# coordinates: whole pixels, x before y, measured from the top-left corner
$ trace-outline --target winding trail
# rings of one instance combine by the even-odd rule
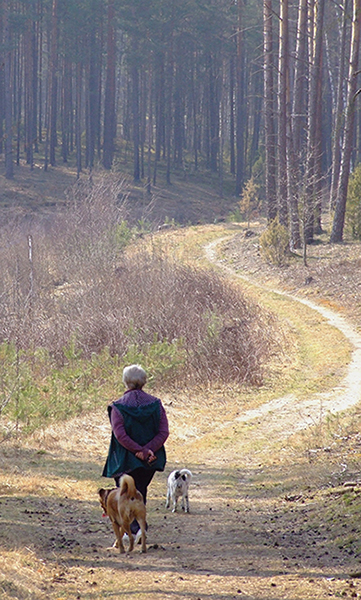
[[[172,423],[172,434],[167,442],[168,459],[167,472],[157,474],[153,481],[147,508],[149,512],[148,553],[143,555],[137,546],[131,555],[122,555],[110,548],[115,538],[110,523],[102,518],[97,491],[104,483],[101,474],[109,442],[109,423],[106,417],[106,398],[100,402],[99,410],[55,424],[39,437],[21,439],[21,445],[2,444],[0,476],[0,544],[1,550],[0,597],[45,600],[59,600],[63,598],[146,600],[320,600],[345,597],[361,598],[359,502],[359,491],[351,492],[354,504],[344,502],[340,496],[338,475],[345,472],[343,455],[337,453],[314,464],[293,452],[280,455],[272,447],[265,461],[268,440],[281,439],[318,422],[327,413],[345,411],[361,401],[361,337],[343,317],[310,301],[258,284],[217,258],[217,248],[224,237],[205,246],[206,257],[231,276],[306,305],[338,329],[353,347],[352,358],[343,382],[327,394],[316,394],[306,400],[288,395],[239,414],[237,421],[251,424],[244,432],[242,426],[224,447],[220,443],[219,429],[230,427],[229,439],[235,422],[224,423],[217,398],[207,414],[207,389],[202,399],[201,412],[197,412],[196,396],[189,395],[178,404],[176,392],[168,397],[167,409]],[[166,475],[180,465],[189,467],[194,475],[190,495],[191,513],[173,512],[165,510]],[[188,432],[196,426],[198,414],[205,424],[203,439],[201,430],[187,437],[175,434],[179,427]]]
[[[223,260],[217,258],[217,247],[230,237],[217,239],[204,246],[205,253],[208,260],[232,276],[242,279],[262,289],[286,297],[295,302],[302,303],[323,316],[330,324],[341,332],[353,347],[352,355],[347,374],[343,381],[329,392],[316,394],[305,400],[298,399],[295,395],[289,395],[269,401],[256,409],[246,411],[238,418],[238,422],[250,422],[257,419],[259,427],[267,430],[267,435],[275,433],[279,436],[287,437],[298,431],[320,422],[328,414],[334,414],[348,410],[361,401],[361,336],[349,321],[336,312],[321,306],[309,300],[295,296],[281,290],[275,289],[264,286],[244,275],[239,274],[228,264]]]

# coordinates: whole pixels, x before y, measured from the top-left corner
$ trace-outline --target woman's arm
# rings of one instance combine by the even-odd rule
[[[151,450],[154,454],[164,444],[169,435],[169,428],[167,416],[164,408],[161,403],[161,412],[160,417],[159,430],[155,437],[151,441],[146,444],[142,450],[145,451]]]
[[[127,434],[125,429],[123,415],[117,410],[112,408],[110,420],[113,432],[116,438],[121,445],[134,454],[143,450],[141,446],[131,438]]]

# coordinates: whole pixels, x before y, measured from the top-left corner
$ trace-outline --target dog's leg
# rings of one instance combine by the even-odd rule
[[[131,531],[129,524],[125,525],[126,524],[123,524],[122,529],[122,534],[123,536],[126,532],[129,538],[129,545],[128,552],[131,552],[134,548],[134,537],[132,532]]]
[[[181,506],[183,511],[187,513],[189,513],[189,503],[188,492],[184,492],[184,493],[182,496],[182,502]]]
[[[170,495],[170,490],[168,487],[167,493],[167,497],[166,501],[165,508],[169,508],[170,504],[170,499],[171,493]]]
[[[141,521],[139,518],[139,522],[138,520],[141,530],[142,534],[141,543],[141,549],[142,553],[146,553],[147,552],[146,543],[146,524],[145,520],[141,519]]]
[[[125,551],[122,539],[122,531],[119,527],[119,526],[116,522],[112,522],[113,529],[117,539],[120,553],[125,553]]]
[[[177,508],[177,502],[178,500],[177,496],[174,496],[173,499],[173,507],[172,512],[176,512]]]

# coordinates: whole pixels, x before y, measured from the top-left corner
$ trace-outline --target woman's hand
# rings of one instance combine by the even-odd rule
[[[157,458],[153,451],[149,449],[146,456],[145,455],[143,451],[138,451],[135,455],[139,460],[146,461],[150,464]]]
[[[149,464],[156,460],[157,458],[153,451],[149,449],[148,452],[147,461]]]

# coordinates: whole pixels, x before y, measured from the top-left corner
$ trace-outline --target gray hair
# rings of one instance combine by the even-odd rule
[[[139,365],[131,365],[123,368],[123,381],[125,385],[126,385],[128,389],[142,389],[146,382],[147,376],[145,370]]]

